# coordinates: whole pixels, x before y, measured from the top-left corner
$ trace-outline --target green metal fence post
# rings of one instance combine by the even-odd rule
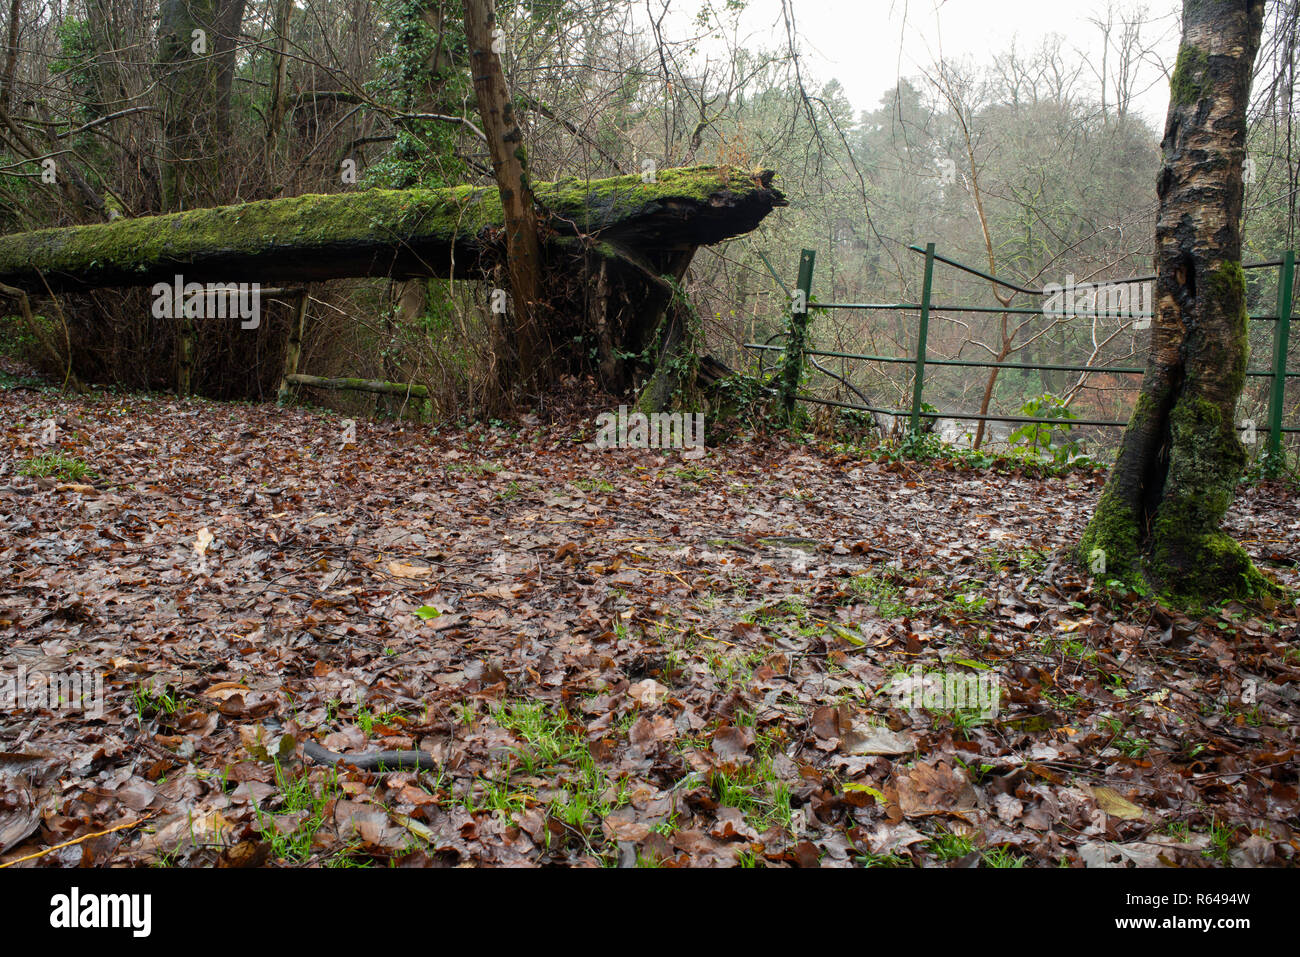
[[[920,308],[920,318],[916,354],[913,396],[911,409],[910,428],[912,435],[920,434],[920,418],[923,401],[923,390],[932,284],[935,252],[935,244],[931,242],[926,244],[925,267]]]
[[[1278,303],[1269,409],[1269,433],[1266,468],[1269,473],[1276,475],[1283,467],[1281,440],[1287,366],[1290,318],[1292,309],[1295,266],[1295,250],[1288,250],[1285,254],[1279,273]]]
[[[802,379],[805,361],[806,335],[815,254],[815,250],[803,249],[801,255],[797,285],[792,302],[785,360],[782,372],[782,404],[787,422],[792,421],[799,384]]]

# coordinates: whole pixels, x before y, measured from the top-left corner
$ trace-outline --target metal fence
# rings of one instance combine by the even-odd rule
[[[910,419],[911,432],[919,432],[922,418],[1109,427],[1125,428],[1127,421],[1074,418],[1069,419],[946,411],[924,411],[925,372],[928,365],[1090,373],[1141,376],[1145,368],[1067,364],[1037,364],[1000,361],[930,358],[926,355],[931,312],[1048,315],[1041,309],[1005,306],[935,305],[931,299],[936,264],[942,264],[1019,293],[1043,297],[1047,291],[1023,287],[940,255],[930,242],[924,248],[914,245],[907,248],[925,256],[921,300],[915,303],[818,303],[811,296],[816,251],[802,250],[797,283],[793,291],[786,287],[764,256],[763,263],[792,301],[786,346],[747,342],[744,347],[753,351],[783,353],[781,393],[788,410],[795,400]],[[806,363],[818,357],[912,365],[914,372],[911,406],[907,409],[878,408],[868,404],[857,405],[797,391]],[[915,349],[910,356],[887,356],[807,349],[807,325],[811,312],[821,310],[903,311],[919,314]],[[1243,270],[1278,269],[1277,308],[1275,314],[1250,314],[1249,320],[1275,322],[1272,363],[1268,369],[1248,369],[1247,376],[1270,378],[1267,451],[1269,463],[1281,463],[1281,439],[1285,433],[1300,433],[1300,428],[1283,426],[1283,409],[1286,379],[1300,377],[1300,372],[1288,372],[1287,359],[1295,277],[1295,250],[1287,251],[1281,259],[1243,265]],[[1114,285],[1154,281],[1154,275],[1086,284],[1091,286]],[[1151,313],[1131,313],[1132,318],[1151,320]]]

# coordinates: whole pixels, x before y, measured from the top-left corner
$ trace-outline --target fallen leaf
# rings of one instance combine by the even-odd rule
[[[1143,810],[1126,799],[1114,790],[1108,787],[1088,787],[1084,785],[1083,789],[1093,797],[1099,807],[1109,815],[1125,820],[1135,820],[1142,819],[1144,815]]]
[[[428,577],[432,572],[432,568],[425,566],[417,566],[397,561],[391,561],[387,566],[389,573],[396,577],[412,579],[422,579]]]

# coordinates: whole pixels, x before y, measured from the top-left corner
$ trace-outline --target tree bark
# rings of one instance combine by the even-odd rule
[[[4,71],[0,76],[0,111],[8,113],[12,99],[18,52],[19,22],[18,18],[21,11],[21,0],[11,0],[9,10],[7,29],[8,34],[5,53]]]
[[[513,302],[507,326],[515,342],[500,344],[509,347],[508,361],[499,366],[504,373],[517,375],[525,385],[531,384],[542,358],[540,329],[536,313],[541,308],[542,264],[535,199],[529,179],[526,149],[496,48],[498,41],[494,0],[465,0],[465,21],[474,89],[504,212],[508,273]]]
[[[310,287],[304,287],[298,295],[294,307],[294,315],[291,320],[289,334],[286,344],[286,350],[282,376],[277,388],[277,402],[282,405],[290,399],[292,392],[289,376],[296,375],[301,356],[302,342],[305,334],[306,316],[310,301]]]
[[[277,140],[281,133],[287,109],[287,85],[288,51],[294,0],[276,0],[273,31],[276,36],[275,50],[272,61],[272,85],[266,137],[266,151],[268,167],[274,157]]]
[[[1171,84],[1171,99],[1162,147],[1164,162],[1157,186],[1160,205],[1156,230],[1156,300],[1150,352],[1139,398],[1105,489],[1081,541],[1080,560],[1099,577],[1147,583],[1178,606],[1195,607],[1229,598],[1273,591],[1276,587],[1254,568],[1244,550],[1219,529],[1247,456],[1237,436],[1236,406],[1245,382],[1248,348],[1244,274],[1241,267],[1242,171],[1246,139],[1246,115],[1253,63],[1260,44],[1264,0],[1185,0],[1183,38]]]
[[[162,200],[164,210],[171,211],[207,204],[200,197],[204,193],[210,203],[219,196],[220,144],[228,138],[230,100],[235,64],[236,41],[243,18],[246,0],[163,0],[159,13],[159,62],[162,69],[164,147],[163,151]],[[179,317],[176,330],[177,394],[188,395],[192,389],[196,347],[194,323],[186,317]]]

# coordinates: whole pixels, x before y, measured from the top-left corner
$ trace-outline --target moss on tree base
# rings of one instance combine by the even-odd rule
[[[1156,556],[1132,552],[1126,561],[1123,557],[1135,539],[1127,530],[1122,516],[1112,515],[1102,530],[1089,527],[1076,554],[1079,565],[1097,580],[1106,583],[1117,582],[1140,594],[1153,594],[1170,607],[1189,613],[1199,613],[1206,608],[1232,601],[1252,603],[1262,598],[1281,599],[1287,595],[1287,589],[1256,567],[1243,547],[1222,531],[1205,535],[1185,548],[1190,560],[1173,567]],[[1099,550],[1106,555],[1104,570],[1097,565]],[[1112,566],[1112,556],[1121,556]]]
[[[1081,540],[1077,558],[1081,566],[1097,576],[1112,578],[1132,583],[1141,572],[1140,537],[1137,514],[1109,487],[1104,493]]]
[[[1161,498],[1147,532],[1144,519],[1112,483],[1104,492],[1081,540],[1077,558],[1081,566],[1101,581],[1120,581],[1136,590],[1155,593],[1171,606],[1192,612],[1231,600],[1250,601],[1265,596],[1277,598],[1284,594],[1282,587],[1256,568],[1242,546],[1218,528],[1230,505],[1245,456],[1232,422],[1225,419],[1218,407],[1200,397],[1184,395],[1170,415],[1172,455]],[[1135,416],[1143,414],[1141,402]]]

